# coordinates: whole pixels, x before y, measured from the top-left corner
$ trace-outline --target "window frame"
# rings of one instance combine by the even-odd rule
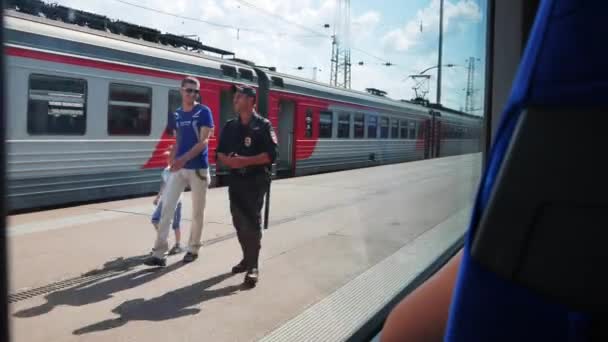
[[[180,109],[181,103],[181,95],[180,90],[176,89],[169,89],[167,95],[168,102],[167,105],[167,114],[168,112],[167,122],[165,126],[165,132],[169,135],[173,136],[174,134],[173,130],[176,128],[170,126],[171,120],[173,120],[173,125],[174,123],[174,114],[179,107]],[[179,103],[177,107],[174,109],[171,108],[171,102],[172,93],[177,93],[177,98],[179,99]]]
[[[28,74],[28,80],[26,112],[26,131],[29,136],[84,136],[87,134],[88,108],[88,80],[84,78],[80,77],[65,76],[61,75],[33,72]],[[30,111],[31,109],[30,99],[32,87],[32,77],[36,76],[49,77],[67,80],[80,81],[84,82],[83,97],[83,111],[84,123],[82,133],[55,133],[46,131],[43,133],[32,133],[29,122]],[[47,127],[48,129],[48,122]]]
[[[251,70],[243,68],[238,68],[238,78],[240,79],[247,80],[251,82],[255,81],[254,80],[254,72]]]
[[[181,106],[181,95],[180,90],[176,89],[169,89],[168,92],[168,112],[173,113]],[[177,93],[177,97],[179,100],[179,106],[174,109],[171,108],[171,93]]]
[[[318,138],[321,139],[329,139],[333,138],[334,120],[334,116],[332,111],[327,111],[323,110],[319,112],[318,131]],[[325,136],[321,134],[325,131],[322,128],[323,120],[322,120],[324,116],[329,116],[330,120],[329,132],[329,136]]]
[[[365,114],[365,128],[366,138],[369,139],[378,139],[378,126],[379,120],[377,115],[373,114]],[[370,125],[370,118],[373,118],[374,124],[375,129],[373,130],[374,134],[374,136],[369,136],[371,126]]]
[[[409,122],[408,131],[408,139],[414,140],[415,139],[416,139],[418,128],[418,122],[413,120]]]
[[[409,139],[408,132],[409,124],[409,120],[404,119],[400,119],[402,120],[399,120],[399,135],[400,139]],[[404,129],[406,134],[402,134],[404,133]]]
[[[389,117],[385,116],[379,116],[379,139],[389,139],[390,135],[390,122]],[[383,130],[383,121],[386,121],[386,133],[384,137]]]
[[[353,113],[352,117],[353,129],[353,138],[356,139],[364,139],[366,135],[365,115],[362,113]],[[360,124],[361,122],[361,133],[363,133],[359,136],[357,136],[357,117],[361,118]]]
[[[348,112],[341,111],[336,113],[337,114],[336,137],[338,139],[351,139],[352,137],[351,130],[351,126],[353,122],[352,117],[352,113]],[[341,125],[345,124],[340,122],[344,119],[340,118],[345,116],[348,117],[348,122],[347,127],[348,125],[347,135],[345,136],[341,136]]]
[[[154,92],[152,87],[137,84],[121,82],[109,82],[108,87],[107,109],[106,120],[107,136],[121,136],[125,137],[132,136],[137,137],[150,136],[152,133],[153,105],[153,94]],[[148,124],[149,122],[147,133],[141,134],[128,133],[124,134],[120,134],[112,133],[110,127],[110,109],[112,106],[131,107],[140,107],[138,106],[129,106],[123,104],[130,103],[136,103],[138,102],[116,101],[112,100],[111,96],[112,94],[112,86],[114,85],[132,87],[144,88],[148,90],[149,98],[148,108],[149,110],[149,117]],[[120,104],[111,104],[114,102]],[[141,108],[145,108],[145,106],[141,106]]]
[[[390,116],[389,121],[390,139],[398,139],[399,137],[399,121],[397,118],[391,117]],[[397,134],[393,134],[395,133],[395,128]],[[396,126],[394,125],[395,123],[396,125]]]

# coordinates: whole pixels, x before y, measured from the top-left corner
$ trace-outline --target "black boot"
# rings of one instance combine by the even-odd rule
[[[252,268],[254,269],[249,270],[245,276],[244,280],[244,284],[250,288],[254,288],[257,284],[259,280],[259,272],[257,268]]]
[[[232,267],[232,273],[235,274],[242,273],[246,271],[245,261],[243,260],[241,260],[238,264]]]

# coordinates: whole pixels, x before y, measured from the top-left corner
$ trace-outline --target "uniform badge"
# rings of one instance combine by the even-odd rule
[[[252,139],[249,137],[245,137],[244,141],[244,145],[247,147],[250,147],[252,142]]]

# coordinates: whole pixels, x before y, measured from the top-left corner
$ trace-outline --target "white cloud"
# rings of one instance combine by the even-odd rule
[[[310,30],[328,35],[333,34],[334,16],[337,6],[337,0],[244,0],[260,9],[255,9],[237,0],[125,0],[139,5],[198,19],[241,28],[237,38],[237,30],[221,28],[200,22],[174,17],[127,5],[115,0],[54,0],[63,5],[102,14],[114,19],[118,19],[176,34],[198,35],[204,44],[235,52],[239,58],[250,60],[259,65],[275,66],[279,71],[307,78],[312,78],[313,66],[318,68],[317,77],[319,81],[328,82],[330,74],[331,40],[315,36]],[[438,0],[431,0],[427,7],[418,10],[414,19],[398,29],[389,30],[385,27],[397,27],[398,23],[385,20],[385,14],[377,9],[351,14],[352,45],[396,64],[397,68],[382,66],[382,61],[356,51],[352,50],[352,88],[358,90],[373,87],[385,90],[393,98],[413,98],[412,81],[406,79],[409,74],[414,74],[436,63],[436,55],[438,12]],[[445,7],[446,30],[458,30],[458,24],[479,20],[480,11],[473,1],[459,0],[446,0]],[[434,99],[434,79],[431,79],[429,98]],[[406,3],[395,10],[413,12]],[[249,32],[247,28],[263,31],[267,33]],[[424,25],[422,34],[419,26],[421,19]],[[365,61],[365,66],[358,66],[357,61]],[[329,29],[324,28],[324,24],[331,24]],[[295,70],[301,65],[304,70]]]
[[[427,7],[418,11],[414,19],[407,22],[403,27],[392,30],[385,34],[382,40],[384,47],[389,50],[393,50],[401,52],[417,47],[428,48],[433,46],[428,44],[435,41],[432,39],[437,36],[439,29],[439,14],[440,0],[432,0]],[[455,3],[445,0],[444,7],[444,34],[448,34],[460,26],[457,25],[466,22],[478,22],[481,18],[481,12],[479,7],[475,2],[466,0],[459,0]]]
[[[379,22],[381,18],[381,14],[376,11],[369,11],[365,13],[352,19],[352,25],[354,29],[360,27],[369,30],[375,28]]]
[[[353,17],[351,21],[351,38],[353,46],[359,46],[363,44],[363,42],[376,34],[376,30],[380,22],[382,17],[380,13],[376,11],[369,11],[357,16]]]

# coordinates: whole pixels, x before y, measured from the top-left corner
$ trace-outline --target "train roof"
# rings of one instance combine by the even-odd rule
[[[433,104],[429,104],[429,108],[440,112],[443,117],[447,119],[453,119],[458,118],[459,120],[476,121],[481,122],[482,118],[483,117],[479,116],[460,111],[445,107],[441,105]]]
[[[387,110],[392,110],[399,111],[406,110],[409,112],[428,113],[429,109],[417,104],[395,100],[387,97],[372,95],[366,92],[349,89],[335,87],[308,79],[278,72],[266,71],[271,81],[271,89],[302,94],[357,104],[365,106],[381,107]],[[273,77],[281,80],[278,82],[273,82]]]
[[[10,10],[5,10],[5,42],[8,46],[15,45],[36,49],[114,62],[181,74],[187,74],[238,83],[246,83],[258,86],[258,77],[255,66],[239,60],[223,59],[174,47],[142,40],[81,26]],[[272,90],[301,94],[390,111],[400,112],[405,111],[414,114],[428,114],[430,108],[422,105],[375,95],[360,91],[334,87],[326,84],[291,75],[265,69],[262,71],[268,76]],[[480,118],[442,107],[436,109],[451,116]]]
[[[49,50],[56,52],[124,63],[183,74],[190,74],[219,79],[227,79],[225,72],[226,67],[245,70],[253,75],[252,79],[240,79],[239,82],[257,84],[257,77],[252,67],[227,59],[219,58],[161,44],[155,43],[76,25],[17,12],[13,10],[5,10],[5,44],[25,46],[31,48]],[[66,39],[71,44],[65,44]]]

